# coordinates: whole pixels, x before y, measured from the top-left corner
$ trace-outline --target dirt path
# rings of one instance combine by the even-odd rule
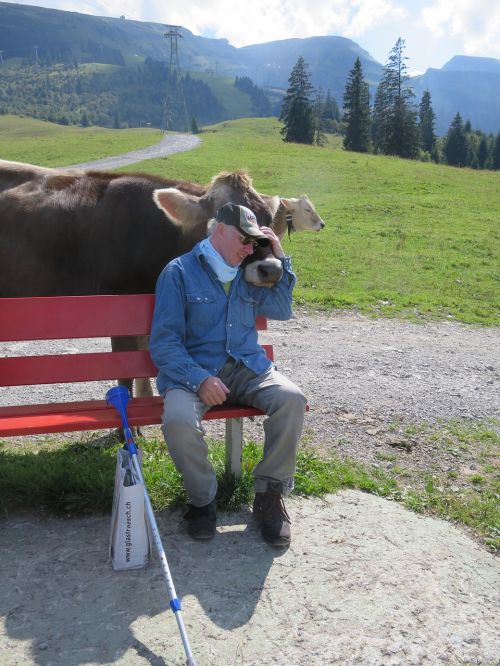
[[[497,664],[500,647],[498,628],[500,562],[460,530],[443,521],[420,517],[387,500],[349,490],[323,500],[291,500],[293,543],[287,552],[277,552],[261,542],[248,511],[220,516],[217,537],[209,544],[192,543],[182,532],[179,512],[159,515],[159,523],[198,666],[256,666],[265,663],[287,666],[338,664],[415,665],[438,664]],[[373,463],[381,451],[393,451],[394,421],[403,425],[430,419],[465,417],[475,420],[500,415],[499,391],[500,350],[498,329],[485,329],[448,322],[423,325],[394,320],[374,320],[355,314],[321,314],[300,310],[290,323],[272,322],[266,337],[273,341],[280,368],[304,388],[311,405],[305,430],[309,442]],[[70,520],[16,518],[1,524],[0,631],[1,663],[8,666],[175,665],[184,663],[176,625],[165,596],[159,566],[155,560],[146,570],[116,574],[106,562],[109,516]],[[417,437],[411,450],[402,452],[406,465],[447,467],[451,453],[432,449]],[[91,341],[61,341],[69,349],[95,349]],[[246,426],[246,433],[262,440],[262,420]],[[82,385],[75,398],[91,390]],[[29,353],[29,347],[17,346],[18,353]]]
[[[177,133],[179,134],[165,134],[158,144],[134,151],[121,155],[109,157],[99,160],[71,165],[70,166],[83,168],[102,169],[112,169],[121,167],[144,160],[156,158],[169,154],[191,150],[200,144],[200,138],[189,134]]]

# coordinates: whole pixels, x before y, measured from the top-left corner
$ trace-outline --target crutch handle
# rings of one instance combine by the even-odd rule
[[[137,448],[132,435],[127,415],[127,406],[130,399],[130,394],[128,389],[123,386],[116,386],[107,391],[106,396],[106,403],[114,407],[118,411],[124,430],[126,447],[130,455],[137,454]]]

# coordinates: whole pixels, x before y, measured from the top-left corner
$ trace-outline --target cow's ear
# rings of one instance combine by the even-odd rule
[[[272,214],[273,219],[278,210],[281,201],[279,196],[275,194],[275,196],[270,197],[270,199],[266,202],[270,209]]]
[[[286,206],[285,207],[285,208],[290,209],[291,205],[291,201],[290,200],[285,198],[281,198],[280,200],[282,205]]]
[[[207,217],[198,197],[184,193],[175,188],[166,188],[153,191],[153,198],[157,206],[177,225],[193,225],[198,223]]]

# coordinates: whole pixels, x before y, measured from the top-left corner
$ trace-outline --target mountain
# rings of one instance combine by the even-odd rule
[[[488,72],[500,74],[500,60],[492,58],[466,56],[462,55],[455,56],[443,66],[441,71],[446,72],[457,71]]]
[[[440,69],[428,69],[424,75],[412,78],[411,83],[419,100],[425,90],[430,91],[433,109],[436,115],[436,130],[439,135],[445,134],[458,111],[464,121],[470,120],[474,129],[480,129],[484,132],[496,134],[500,129],[500,60],[489,58],[462,56],[455,56]]]
[[[352,68],[358,56],[362,63],[364,76],[371,88],[375,89],[382,72],[382,67],[371,55],[350,39],[331,36],[297,39],[289,39],[238,48],[241,60],[247,69],[248,75],[258,84],[265,87],[276,87],[287,88],[289,75],[299,56],[302,56],[310,68],[312,84],[316,87],[321,87],[325,93],[328,89],[341,102],[348,73]]]
[[[226,109],[219,119],[256,114],[255,106],[242,90],[233,95],[232,81],[236,77],[248,77],[270,94],[272,103],[279,102],[288,85],[288,77],[299,56],[303,56],[310,69],[312,84],[331,94],[341,106],[347,76],[358,56],[361,60],[364,76],[369,84],[372,102],[384,67],[354,41],[340,37],[330,36],[282,40],[236,48],[225,39],[212,39],[196,36],[187,29],[177,26],[178,37],[167,37],[169,25],[93,16],[78,13],[0,2],[0,47],[5,67],[61,63],[72,66],[83,63],[100,63],[125,68],[141,67],[147,58],[165,63],[168,68],[187,70],[211,89],[212,93]],[[424,75],[410,79],[418,104],[424,91],[429,89],[436,118],[437,133],[444,135],[457,111],[477,129],[496,134],[500,129],[500,60],[455,56],[441,69],[429,69]],[[230,107],[233,97],[239,108]]]
[[[248,76],[261,86],[285,89],[292,68],[301,54],[310,66],[313,84],[327,90],[341,102],[347,74],[358,55],[363,63],[366,79],[375,88],[383,68],[365,51],[353,41],[339,37],[317,37],[285,40],[238,48],[231,46],[226,39],[211,39],[197,36],[183,27],[179,29],[181,36],[178,40],[166,38],[167,25],[132,21],[122,18],[107,18],[49,9],[0,2],[0,43],[6,64],[13,61],[44,62],[92,62],[122,65],[131,64],[147,57],[171,63],[171,42],[177,42],[177,56],[173,55],[173,65],[180,64],[181,69],[225,76]]]

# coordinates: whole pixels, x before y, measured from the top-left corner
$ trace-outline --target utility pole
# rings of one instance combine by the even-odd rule
[[[38,64],[38,46],[36,45],[34,46],[33,46],[35,57],[35,64],[39,65]]]

